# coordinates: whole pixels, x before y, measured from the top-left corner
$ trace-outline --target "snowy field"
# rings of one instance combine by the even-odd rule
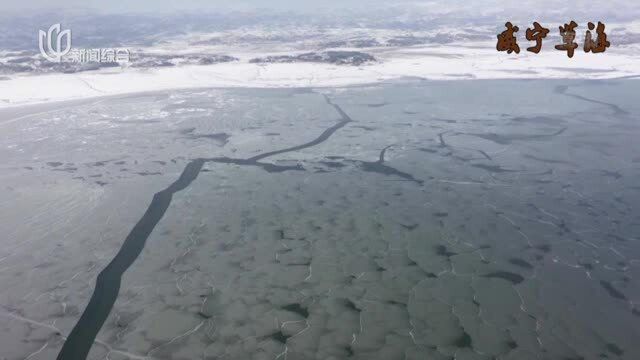
[[[196,32],[167,38],[152,45],[130,47],[132,61],[126,65],[69,73],[51,71],[39,62],[39,53],[26,56],[22,53],[8,52],[0,53],[0,71],[3,64],[11,73],[0,77],[0,107],[174,89],[222,87],[290,88],[301,87],[331,87],[381,83],[404,78],[436,80],[501,79],[614,79],[640,76],[640,22],[608,23],[607,33],[613,45],[604,53],[594,54],[582,52],[583,30],[579,30],[577,41],[580,47],[570,60],[565,52],[554,49],[560,38],[556,24],[549,22],[544,24],[552,30],[543,42],[542,53],[534,54],[524,49],[532,44],[523,37],[527,24],[522,24],[519,34],[520,54],[508,54],[496,51],[496,35],[504,30],[500,21],[488,26],[462,25],[458,28],[442,27],[430,31],[420,30],[368,28],[327,28],[319,26],[297,27],[249,27],[217,32]],[[302,54],[317,53],[326,56],[327,52],[342,53],[351,52],[376,59],[372,61],[354,63],[352,58],[311,61],[267,62],[270,57],[294,57]]]

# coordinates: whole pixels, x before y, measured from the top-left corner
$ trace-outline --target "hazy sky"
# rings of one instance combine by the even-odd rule
[[[60,8],[72,8],[72,7],[97,9],[110,12],[141,11],[149,12],[158,11],[165,11],[205,9],[214,11],[218,9],[237,9],[270,8],[282,10],[302,10],[323,7],[357,6],[375,3],[380,4],[388,4],[388,1],[376,0],[323,0],[319,1],[299,0],[200,0],[60,0],[56,1],[46,0],[0,0],[3,9],[16,10],[62,7]],[[395,1],[401,3],[405,1]]]
[[[204,10],[210,12],[229,10],[248,10],[259,9],[290,10],[300,12],[311,12],[319,8],[342,8],[346,7],[366,10],[370,10],[382,7],[395,6],[399,8],[416,9],[431,14],[445,13],[469,16],[487,14],[503,14],[507,16],[523,14],[531,18],[551,14],[570,17],[574,14],[581,14],[596,18],[611,19],[615,17],[632,17],[640,13],[640,0],[608,0],[604,1],[592,0],[230,0],[56,0],[0,0],[0,8],[5,12],[18,12],[22,15],[28,15],[29,11],[46,10],[77,10],[92,9],[112,13],[139,12],[158,13],[192,12],[196,10]]]
[[[606,9],[626,8],[633,6],[640,8],[640,3],[636,0],[609,0],[605,1],[591,0],[504,0],[500,1],[492,0],[60,0],[56,1],[46,0],[0,0],[0,7],[5,10],[17,10],[50,8],[92,8],[110,12],[137,11],[165,11],[206,9],[215,11],[217,9],[235,9],[270,8],[284,10],[299,10],[312,9],[320,7],[361,7],[380,5],[382,6],[408,4],[442,7],[446,7],[450,4],[464,5],[480,10],[490,8],[494,11],[498,7],[533,10],[543,8],[564,7],[568,6],[583,10],[590,8],[597,12]]]

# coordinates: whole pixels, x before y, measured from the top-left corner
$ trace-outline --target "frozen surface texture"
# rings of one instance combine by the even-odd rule
[[[211,89],[104,98],[2,110],[0,114],[1,197],[0,208],[0,359],[54,359],[72,330],[85,335],[91,325],[100,330],[87,357],[93,359],[640,359],[640,293],[639,142],[638,81],[479,80],[448,82],[415,81],[349,88],[295,89]],[[92,296],[115,285],[105,266],[141,252],[124,271],[113,308],[106,307],[104,324],[98,324],[99,311],[83,314]],[[69,340],[80,346],[86,340],[74,335]]]

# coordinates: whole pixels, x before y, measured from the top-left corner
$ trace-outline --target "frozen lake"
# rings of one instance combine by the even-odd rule
[[[640,184],[639,82],[635,80],[542,80],[406,81],[330,89],[202,89],[112,97],[0,110],[0,234],[0,359],[55,359],[68,337],[63,359],[78,359],[90,348],[88,359],[636,359],[640,358]]]

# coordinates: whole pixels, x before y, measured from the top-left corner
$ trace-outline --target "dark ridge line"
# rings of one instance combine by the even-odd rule
[[[378,161],[372,162],[356,160],[357,163],[359,163],[361,169],[366,172],[370,172],[377,173],[385,175],[394,175],[404,179],[408,181],[414,182],[422,186],[425,182],[422,180],[416,179],[412,174],[406,173],[384,164],[384,156],[387,149],[392,146],[390,145],[381,150]]]
[[[509,258],[509,263],[516,266],[527,269],[532,269],[534,268],[532,264],[523,259],[519,258],[511,258],[510,260]]]
[[[448,146],[444,140],[443,135],[449,132],[450,131],[446,131],[438,134],[439,142],[440,142],[439,146],[444,148]]]
[[[57,358],[59,360],[85,360],[99,331],[109,315],[118,295],[121,283],[121,278],[124,273],[135,261],[143,249],[146,241],[155,227],[164,215],[171,202],[173,194],[186,188],[196,179],[200,172],[204,163],[203,159],[196,159],[187,164],[179,178],[167,188],[155,194],[151,203],[142,217],[127,236],[119,251],[109,264],[98,275],[95,288],[90,300],[81,317],[72,330],[64,344]]]
[[[587,98],[581,95],[565,93],[564,95],[576,98],[585,101],[607,106],[613,110],[615,115],[628,115],[629,113],[621,108],[617,105],[610,103],[605,102],[598,100]]]
[[[605,289],[610,296],[616,299],[623,300],[627,301],[627,297],[621,292],[614,287],[611,283],[607,281],[601,280],[600,282],[601,286]]]
[[[341,107],[336,104],[333,103],[329,97],[325,94],[323,94],[323,96],[328,104],[334,107],[334,108],[341,116],[343,120],[348,120],[349,122],[353,122],[354,120],[347,114],[343,111]]]
[[[523,134],[508,134],[486,133],[461,133],[466,135],[478,137],[486,140],[494,142],[501,145],[506,145],[510,144],[514,141],[525,141],[530,140],[543,139],[560,135],[568,129],[567,127],[564,127],[559,130],[553,133],[547,134],[535,134],[531,135]]]
[[[510,282],[514,285],[516,285],[524,281],[524,277],[516,273],[511,272],[507,271],[496,271],[488,274],[482,275],[482,277],[491,278],[496,278],[505,280]]]
[[[307,143],[288,148],[273,151],[258,155],[247,159],[247,161],[255,162],[262,159],[279,154],[296,151],[315,146],[325,141],[338,130],[353,120],[346,119],[346,121],[343,117],[342,121],[327,129],[317,138]]]
[[[553,169],[550,169],[540,172],[533,173],[529,172],[528,173],[523,170],[510,169],[506,169],[499,165],[474,164],[470,165],[472,166],[492,173],[520,173],[525,175],[536,176],[548,175],[553,174]]]
[[[439,147],[444,148],[451,148],[451,146],[445,142],[444,137],[444,135],[451,132],[452,131],[446,131],[438,134],[439,142]],[[488,160],[493,161],[492,157],[487,153],[484,150],[474,149],[465,148],[463,149],[476,151],[479,153]],[[455,136],[459,133],[454,133]]]
[[[326,102],[333,107],[341,115],[342,121],[327,129],[317,138],[307,143],[279,150],[277,150],[257,155],[246,160],[250,162],[252,165],[259,160],[279,154],[296,151],[315,146],[325,141],[337,131],[348,123],[353,121],[353,119],[343,111],[341,107],[333,103],[326,94],[322,94]]]
[[[524,154],[523,157],[526,158],[534,160],[551,164],[556,164],[573,165],[573,163],[568,161],[552,159],[548,159],[537,157],[533,155],[528,154]]]
[[[386,152],[392,145],[390,145],[382,149],[382,151],[380,153],[378,162],[381,163],[385,162],[384,161],[384,157]]]
[[[338,123],[325,130],[322,134],[313,140],[303,144],[283,149],[272,151],[254,156],[247,159],[242,159],[223,157],[204,159],[208,162],[255,166],[261,167],[268,172],[280,172],[292,170],[305,170],[301,165],[289,166],[281,166],[273,164],[259,162],[259,160],[276,155],[291,152],[297,151],[318,145],[326,141],[338,130],[353,121],[338,105],[332,103],[328,96],[323,94],[324,97],[327,103],[333,107],[341,115],[342,120]]]
[[[474,164],[470,166],[474,167],[494,173],[508,173],[521,172],[520,170],[508,169],[503,168],[499,165]]]
[[[481,150],[476,150],[481,154],[488,160],[493,161],[492,157],[488,155],[485,151]]]
[[[264,170],[270,173],[277,173],[287,171],[303,171],[305,170],[303,166],[299,164],[295,165],[277,165],[269,163],[264,163],[249,159],[242,159],[223,157],[218,157],[216,158],[212,158],[204,159],[205,162],[210,162],[226,164],[230,164],[251,166],[255,166],[260,167]]]
[[[578,99],[583,101],[595,103],[601,105],[607,106],[613,110],[615,115],[627,115],[630,113],[621,108],[617,105],[598,100],[592,99],[579,95],[575,94],[567,93],[569,86],[565,85],[555,86],[554,92],[560,94]]]
[[[333,106],[342,116],[343,120],[339,123],[326,130],[316,139],[305,144],[256,156],[249,159],[235,159],[222,157],[206,159],[201,158],[190,161],[185,167],[178,180],[165,189],[155,194],[145,213],[128,235],[117,254],[107,266],[101,271],[96,280],[94,291],[88,304],[78,321],[67,338],[56,360],[85,360],[99,332],[111,311],[119,293],[122,275],[133,263],[142,251],[149,236],[164,215],[171,203],[173,194],[186,188],[195,180],[202,170],[203,165],[207,162],[228,163],[258,166],[269,172],[278,172],[290,170],[304,170],[301,165],[291,166],[281,166],[273,164],[257,162],[258,160],[276,154],[298,150],[314,146],[325,141],[338,130],[353,120],[337,105],[333,104],[328,97],[324,95],[327,103]]]

